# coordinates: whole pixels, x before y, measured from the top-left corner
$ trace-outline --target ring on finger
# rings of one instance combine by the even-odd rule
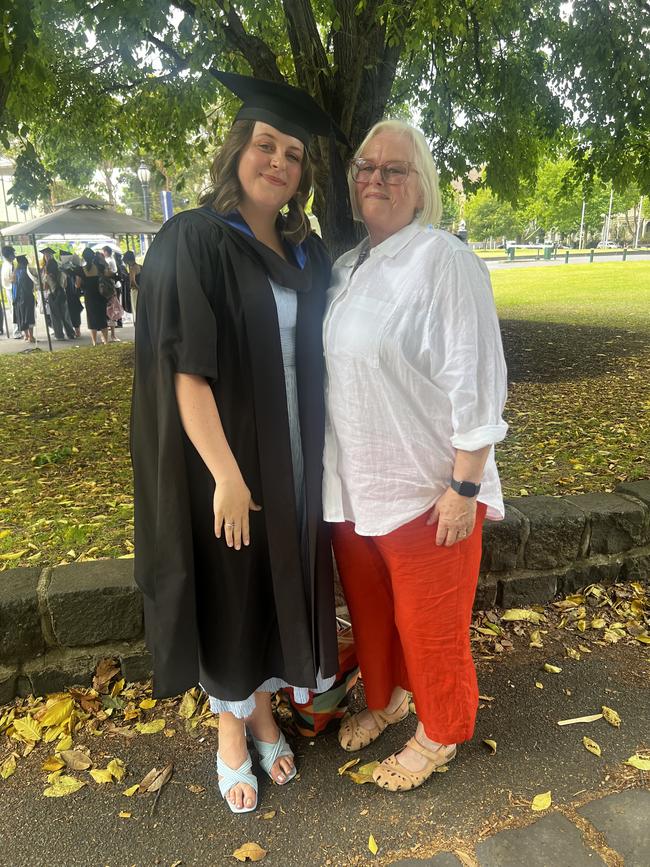
[[[229,528],[231,529],[235,527],[235,523],[227,522],[223,525],[227,528]]]

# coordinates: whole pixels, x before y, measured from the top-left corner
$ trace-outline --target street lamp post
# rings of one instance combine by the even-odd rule
[[[606,245],[609,241],[610,232],[611,224],[611,219],[613,200],[613,185],[610,190],[610,196],[608,212],[606,222],[604,228],[604,239]]]
[[[145,220],[149,221],[149,186],[151,175],[150,169],[143,160],[137,170],[137,175],[142,187],[144,207],[144,216]]]

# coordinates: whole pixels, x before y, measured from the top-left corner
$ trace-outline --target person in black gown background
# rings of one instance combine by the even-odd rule
[[[108,322],[106,312],[106,300],[99,290],[99,277],[105,271],[105,266],[100,259],[91,248],[87,247],[81,252],[84,263],[77,275],[77,285],[84,297],[88,327],[91,332],[92,345],[97,346],[98,331],[101,333],[103,345],[108,343]]]
[[[287,86],[220,72],[221,81],[245,101],[211,169],[212,186],[199,209],[182,212],[165,223],[148,252],[141,275],[136,326],[136,357],[131,434],[135,497],[135,577],[144,594],[147,641],[153,655],[155,696],[175,695],[199,683],[210,696],[211,708],[220,714],[217,763],[220,790],[233,812],[250,812],[257,804],[257,785],[246,743],[246,727],[251,732],[263,770],[279,785],[295,777],[293,754],[273,718],[270,697],[281,685],[292,686],[298,695],[329,688],[338,667],[330,539],[320,511],[324,425],[322,321],[331,263],[321,240],[311,232],[304,209],[312,183],[307,148],[311,134],[331,134],[331,121],[306,93]]]

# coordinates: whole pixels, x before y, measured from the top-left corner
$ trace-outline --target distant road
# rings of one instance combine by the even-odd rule
[[[560,266],[565,265],[563,254],[558,254],[558,258],[549,260],[541,259],[537,260],[533,258],[527,260],[501,261],[496,261],[488,259],[483,260],[490,269]],[[618,253],[611,255],[600,255],[594,259],[593,265],[596,265],[601,262],[622,262],[622,254]],[[645,261],[650,261],[650,253],[645,253],[628,255],[626,262]],[[584,263],[589,263],[589,253],[585,255],[570,255],[569,264]]]

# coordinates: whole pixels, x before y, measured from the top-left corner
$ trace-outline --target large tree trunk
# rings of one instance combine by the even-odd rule
[[[350,205],[346,171],[346,165],[372,125],[383,117],[395,75],[402,45],[387,46],[385,22],[377,20],[379,2],[367,0],[360,12],[357,0],[333,0],[342,26],[331,34],[335,67],[330,65],[316,25],[310,0],[282,0],[299,85],[309,92],[330,114],[349,141],[350,149],[321,139],[315,146],[319,159],[316,166],[313,210],[319,221],[323,237],[334,257],[356,245],[365,233],[362,224],[354,222]],[[411,3],[407,0],[401,12],[402,27],[407,25]]]
[[[387,38],[388,19],[381,18],[381,0],[368,0],[361,6],[357,0],[332,0],[340,22],[340,28],[330,34],[334,62],[333,67],[323,45],[310,0],[281,0],[298,84],[309,93],[331,116],[349,140],[350,148],[321,139],[313,145],[316,158],[315,175],[314,210],[320,224],[323,237],[334,257],[353,246],[364,234],[363,227],[352,220],[345,166],[371,126],[383,116],[395,76],[398,61],[403,47],[401,38],[409,25],[415,0],[404,0],[400,8],[390,12],[391,38]],[[275,56],[266,43],[246,31],[244,21],[227,0],[214,0],[224,16],[215,23],[231,48],[245,57],[254,76],[272,80],[284,80]],[[196,0],[178,0],[179,7],[194,18],[198,15]],[[149,40],[178,59],[175,51],[149,33]]]

